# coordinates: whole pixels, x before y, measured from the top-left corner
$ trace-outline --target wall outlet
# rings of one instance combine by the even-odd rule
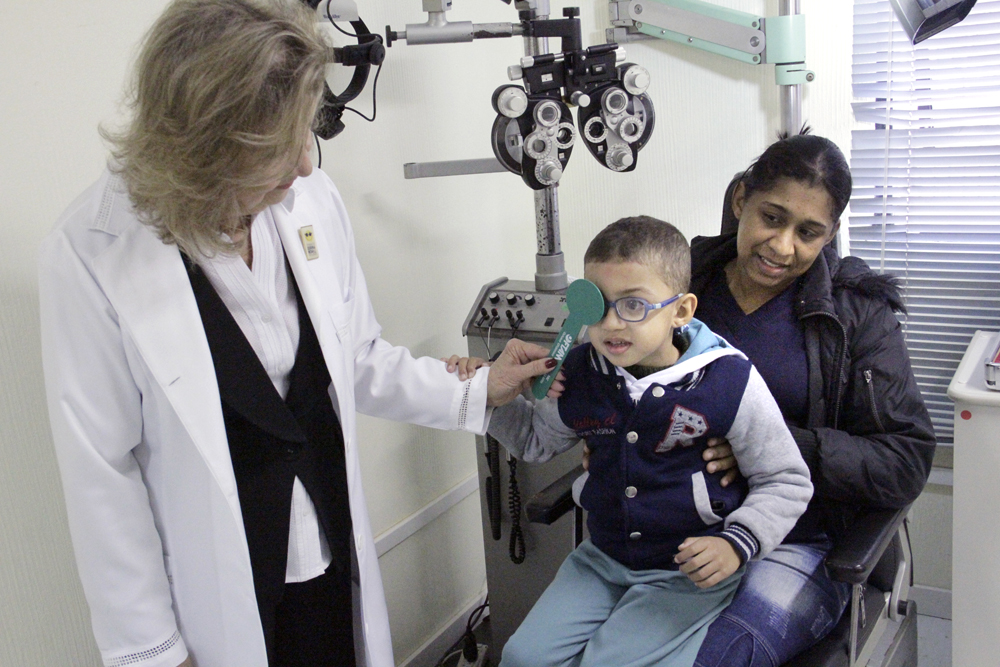
[[[477,644],[478,652],[478,658],[473,662],[467,661],[464,656],[460,654],[458,663],[457,663],[456,667],[483,667],[486,663],[487,649],[489,648],[484,644]]]

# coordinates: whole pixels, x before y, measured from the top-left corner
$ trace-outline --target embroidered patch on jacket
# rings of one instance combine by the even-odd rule
[[[685,447],[692,445],[696,438],[706,433],[709,427],[706,418],[702,414],[679,405],[674,408],[665,438],[656,446],[655,453],[666,453],[678,445]]]
[[[587,416],[576,419],[572,419],[569,425],[571,429],[575,431],[579,437],[587,437],[597,435],[612,435],[617,432],[618,414],[613,414],[604,418],[603,420]]]

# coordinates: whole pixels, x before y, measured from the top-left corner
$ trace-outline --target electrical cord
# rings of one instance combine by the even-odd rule
[[[377,103],[376,92],[382,65],[378,65],[373,82],[372,107],[372,114],[370,118],[354,108],[346,106],[343,108],[347,111],[350,111],[356,114],[368,122],[374,122],[377,114]]]
[[[501,504],[500,491],[501,487],[499,454],[500,444],[493,436],[486,434],[486,440],[487,448],[486,455],[489,473],[484,482],[492,539],[498,542],[501,538]]]
[[[482,605],[478,607],[471,613],[467,623],[466,631],[471,633],[479,623],[487,608],[489,608],[489,601],[488,594]]]
[[[487,329],[486,337],[485,335],[484,337],[480,328],[480,337],[484,344],[486,348],[488,358],[492,361],[494,360],[494,356],[491,347],[491,342],[492,324],[490,324]]]
[[[381,62],[377,67],[375,76],[373,82],[372,105],[372,114],[370,118],[354,108],[345,105],[343,110],[352,112],[369,122],[374,122],[377,114],[377,87],[382,67]],[[349,32],[337,25],[333,19],[330,10],[330,6],[333,0],[327,0],[326,7],[326,13],[332,26],[338,31],[349,37],[360,40],[358,34]]]
[[[516,564],[522,564],[525,559],[525,546],[521,522],[521,498],[516,476],[517,459],[510,457],[508,462],[510,470],[509,487],[509,506],[511,522],[509,553],[511,561]]]
[[[486,609],[489,605],[488,595],[486,600],[470,614],[462,641],[462,654],[467,663],[474,664],[478,658],[478,645],[473,630],[479,622]]]
[[[446,667],[448,661],[457,656],[462,654],[462,649],[454,649],[447,653],[434,667]]]
[[[435,667],[444,667],[448,661],[461,653],[469,663],[475,663],[478,657],[478,645],[473,630],[479,623],[489,605],[488,595],[483,603],[472,611],[467,621],[466,629],[461,638],[447,650]]]
[[[349,37],[356,39],[358,38],[358,35],[347,31],[336,24],[331,17],[330,21],[334,28],[343,34]],[[330,17],[330,13],[329,8],[333,0],[328,0],[327,5],[327,16]]]

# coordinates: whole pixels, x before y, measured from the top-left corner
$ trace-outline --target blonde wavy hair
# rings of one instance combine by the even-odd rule
[[[111,146],[111,169],[122,176],[140,220],[152,227],[163,242],[177,244],[184,252],[210,255],[235,252],[238,246],[221,236],[236,231],[245,212],[240,207],[240,197],[267,186],[301,150],[314,121],[322,92],[326,64],[331,61],[330,47],[319,30],[315,14],[299,0],[176,0],[169,5],[144,38],[126,98],[133,116],[121,132],[100,131]]]

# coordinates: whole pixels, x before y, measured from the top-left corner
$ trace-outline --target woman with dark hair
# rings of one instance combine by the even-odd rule
[[[782,544],[763,560],[750,562],[733,602],[711,626],[694,665],[701,667],[776,667],[824,637],[839,620],[851,593],[848,585],[830,580],[822,564],[833,539],[844,532],[860,508],[900,508],[917,498],[929,474],[936,442],[931,423],[914,378],[896,313],[904,307],[894,279],[872,272],[860,258],[838,256],[833,243],[851,193],[851,174],[842,152],[830,140],[805,133],[776,141],[744,173],[731,197],[732,213],[738,221],[737,232],[692,241],[692,290],[699,298],[698,318],[750,357],[773,394],[809,468],[816,491],[807,510]],[[733,468],[734,462],[727,444],[710,449],[709,472]]]
[[[395,665],[378,561],[362,489],[355,411],[438,428],[484,432],[487,406],[511,400],[537,375],[556,365],[543,348],[514,341],[491,368],[475,375],[461,363],[418,358],[382,339],[354,248],[353,231],[335,184],[310,163],[309,148],[331,50],[312,11],[297,0],[173,0],[148,33],[138,58],[130,102],[132,116],[122,133],[106,133],[114,159],[99,180],[72,203],[40,248],[40,302],[43,360],[52,429],[79,572],[104,665],[119,667],[391,667]]]

